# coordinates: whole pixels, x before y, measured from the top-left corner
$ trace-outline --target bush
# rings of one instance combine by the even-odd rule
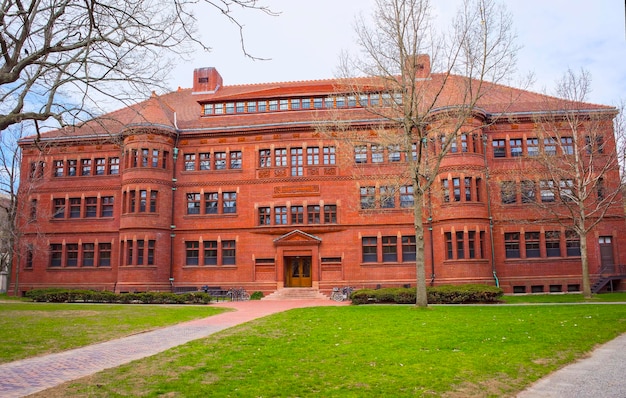
[[[60,303],[69,302],[118,303],[128,304],[133,303],[156,304],[208,304],[211,300],[211,295],[201,292],[192,292],[178,295],[170,292],[156,292],[126,293],[118,294],[108,291],[75,290],[63,289],[37,289],[26,292],[26,296],[36,302],[53,302]]]
[[[494,303],[498,302],[503,293],[502,289],[494,286],[487,285],[467,284],[469,285],[448,285],[433,287],[427,287],[428,303],[433,304],[450,304],[473,303]],[[415,288],[385,288],[381,289],[364,289],[352,292],[352,304],[384,303],[413,304],[416,302],[416,292]]]
[[[250,300],[261,300],[264,296],[263,292],[259,291],[256,291],[252,293],[250,297]]]

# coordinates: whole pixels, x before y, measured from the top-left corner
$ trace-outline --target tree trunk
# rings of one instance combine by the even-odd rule
[[[424,203],[424,193],[414,185],[414,222],[416,246],[416,279],[417,283],[416,290],[416,307],[427,307],[428,305],[426,286],[425,267],[425,254],[424,230],[422,214]]]
[[[582,293],[585,298],[591,298],[592,296],[590,280],[589,271],[588,253],[587,242],[587,232],[582,232],[584,233],[579,233],[580,245],[581,256],[582,278]]]

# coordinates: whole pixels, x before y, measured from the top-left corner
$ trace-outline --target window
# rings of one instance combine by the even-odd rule
[[[506,258],[520,258],[520,233],[516,232],[512,233],[504,233],[505,247],[505,254]]]
[[[105,175],[106,169],[106,159],[102,158],[96,158],[95,161],[96,167],[95,174],[98,175]]]
[[[141,153],[141,166],[144,167],[148,167],[149,163],[150,153],[149,149],[145,148],[142,148]]]
[[[307,210],[308,224],[319,224],[321,223],[320,214],[320,206],[318,205],[309,205],[308,207],[307,205]]]
[[[138,211],[144,213],[142,212],[146,212],[147,206],[147,191],[145,190],[140,190],[139,200],[139,204]]]
[[[237,196],[236,192],[224,192],[222,196],[223,200],[223,213],[226,214],[233,214],[237,212],[236,202],[236,198]]]
[[[414,205],[414,203],[413,186],[409,185],[405,186],[400,187],[400,207],[403,208],[412,208]]]
[[[234,108],[235,103],[229,102],[225,104],[226,113],[229,114],[235,113],[234,112],[235,106]]]
[[[402,262],[415,261],[416,259],[416,242],[414,234],[413,236],[402,236]]]
[[[516,203],[517,199],[516,198],[516,185],[514,181],[502,181],[501,184],[501,200],[503,204],[511,204]]]
[[[66,247],[66,266],[69,267],[74,267],[78,266],[78,244],[67,244]]]
[[[382,236],[382,244],[383,262],[397,262],[397,237],[393,236]]]
[[[464,232],[462,231],[457,231],[456,234],[456,243],[457,255],[457,259],[464,259],[465,257],[464,244]]]
[[[294,224],[303,224],[304,222],[304,207],[302,206],[291,206],[291,223]]]
[[[327,224],[333,224],[337,222],[337,209],[336,205],[324,205],[324,223]]]
[[[493,154],[494,158],[501,158],[506,157],[506,140],[502,139],[495,139],[492,141],[493,149]]]
[[[603,178],[598,178],[596,181],[596,193],[598,201],[602,201],[606,196],[606,190]]]
[[[92,217],[96,217],[97,215],[97,197],[89,197],[85,198],[85,217],[91,218]]]
[[[145,244],[144,240],[137,240],[137,264],[140,265],[144,265],[144,254]]]
[[[476,258],[475,247],[475,240],[476,232],[474,231],[468,231],[468,259],[472,259]]]
[[[446,260],[450,260],[454,259],[453,248],[452,233],[450,232],[445,232],[444,235],[445,244],[446,252]]]
[[[33,263],[34,255],[33,251],[34,249],[32,244],[28,244],[26,248],[26,253],[25,268],[33,269]]]
[[[360,187],[360,199],[361,209],[371,209],[375,208],[375,187]]]
[[[204,259],[203,261],[204,265],[218,265],[218,256],[217,241],[204,241]]]
[[[259,225],[270,225],[271,223],[271,211],[270,207],[260,207],[259,210]]]
[[[77,160],[68,160],[67,163],[68,167],[68,171],[67,175],[70,176],[76,176],[77,174]]]
[[[302,148],[292,148],[290,152],[291,156],[291,176],[303,176],[303,152]]]
[[[37,213],[38,203],[37,199],[31,199],[30,201],[29,220],[30,221],[36,221],[37,219]]]
[[[464,180],[465,200],[465,201],[469,201],[468,202],[472,200],[471,194],[472,190],[471,188],[472,178],[470,177],[465,177]]]
[[[454,200],[458,202],[461,200],[460,178],[452,178],[453,186],[453,188]]]
[[[81,176],[90,176],[91,174],[92,160],[90,159],[82,159],[81,164]]]
[[[377,145],[373,145],[371,146],[372,158],[372,163],[382,163],[384,160],[384,151],[382,146]]]
[[[319,109],[322,108],[322,98],[314,98],[313,101],[313,106],[315,109]]]
[[[149,211],[153,213],[154,213],[157,211],[157,207],[158,191],[150,191],[150,206]]]
[[[585,139],[586,149],[586,153],[588,154],[597,153],[601,154],[604,153],[604,140],[602,136],[586,136]]]
[[[112,217],[113,215],[114,203],[114,197],[112,196],[105,196],[101,197],[101,217]]]
[[[217,192],[212,192],[214,193],[206,193],[205,196],[205,214],[218,214],[218,203],[219,197]]]
[[[159,150],[153,148],[152,153],[151,167],[155,168],[158,167],[159,159]]]
[[[389,161],[392,162],[399,162],[401,161],[401,157],[400,146],[398,145],[390,145],[388,148],[388,153]]]
[[[53,218],[65,218],[65,200],[64,198],[60,198],[58,199],[54,199],[53,204]]]
[[[64,161],[62,160],[55,160],[54,163],[54,172],[53,176],[56,177],[62,177],[64,174]]]
[[[210,153],[200,153],[199,156],[199,170],[210,170],[211,168],[211,157]]]
[[[536,200],[536,189],[534,181],[527,180],[523,180],[521,183],[521,197],[522,203],[534,203]]]
[[[163,169],[166,169],[167,167],[167,163],[169,155],[169,152],[167,151],[163,151],[162,166]]]
[[[449,181],[448,179],[444,179],[443,181],[442,179],[442,194],[444,203],[449,203],[450,201]]]
[[[247,104],[247,112],[250,113],[255,113],[257,108],[257,104],[256,101],[248,101]]]
[[[195,165],[196,159],[196,155],[194,154],[185,154],[184,157],[184,170],[187,171],[194,171],[196,167]]]
[[[30,178],[33,179],[39,179],[43,178],[44,174],[44,169],[45,165],[43,161],[38,161],[36,162],[32,162],[30,165]]]
[[[511,157],[517,157],[522,156],[522,139],[510,139],[509,143],[510,145],[510,149]]]
[[[235,265],[236,263],[235,258],[236,260],[235,241],[233,240],[222,241],[222,265]]]
[[[367,146],[363,145],[360,145],[355,147],[355,162],[359,164],[362,163],[367,163]]]
[[[129,194],[129,211],[130,213],[134,213],[136,208],[136,191],[130,191]]]
[[[569,179],[559,181],[559,191],[560,199],[565,202],[571,202],[575,200],[574,191],[574,185],[573,180]]]
[[[581,255],[580,248],[580,238],[578,234],[573,230],[567,230],[565,235],[566,239],[566,255],[569,257],[578,257]]]
[[[276,100],[270,100],[269,103],[269,109],[270,111],[274,111],[278,110],[278,101]]]
[[[555,156],[556,154],[556,143],[555,139],[550,137],[551,138],[544,138],[544,154],[547,156]]]
[[[94,266],[94,251],[95,245],[92,243],[83,243],[82,246],[83,255],[82,260],[82,266],[87,267]]]
[[[111,265],[110,261],[111,257],[111,243],[99,243],[98,248],[99,266],[109,266]]]
[[[155,253],[155,240],[148,240],[147,257],[147,265],[154,265]]]
[[[62,252],[63,248],[62,244],[51,244],[50,247],[50,267],[60,267],[62,264]]]
[[[392,187],[388,187],[382,186],[384,187],[380,187],[380,200],[381,208],[395,208],[395,189]]]
[[[69,209],[69,217],[72,218],[80,218],[81,216],[81,199],[79,198],[70,198],[69,203],[70,208]]]
[[[134,252],[133,241],[126,241],[127,254],[126,261],[126,265],[133,265],[133,254]]]
[[[214,154],[215,158],[215,169],[218,170],[222,170],[226,169],[226,152],[217,152]]]
[[[319,157],[319,147],[310,147],[308,148],[307,149],[307,165],[311,166],[312,165],[319,165],[320,160]]]
[[[263,150],[259,150],[259,167],[262,168],[267,168],[272,167],[271,150],[267,149]]]
[[[275,214],[275,225],[286,225],[287,223],[287,207],[285,206],[278,206],[277,208],[276,206],[274,210]]]
[[[561,145],[562,153],[565,155],[572,155],[574,152],[573,138],[571,137],[561,137]]]
[[[286,167],[287,165],[287,150],[283,148],[279,149],[275,149],[274,152],[275,166],[278,167]]]
[[[362,237],[362,262],[367,263],[377,262],[377,237]]]
[[[527,138],[526,142],[527,150],[527,155],[530,156],[538,156],[539,154],[539,140],[536,138]]]
[[[186,249],[186,263],[184,263],[188,266],[195,266],[199,264],[198,260],[199,256],[199,242],[197,241],[189,241],[185,243]]]
[[[291,99],[290,101],[290,105],[292,110],[296,110],[300,109],[300,101],[302,101],[298,98],[296,99]]]
[[[526,258],[536,258],[540,257],[540,232],[525,232],[524,239],[525,237]]]
[[[188,193],[187,196],[187,214],[200,214],[200,193]]]
[[[561,257],[560,250],[560,231],[545,231],[545,239],[546,253],[547,257]]]
[[[550,180],[541,180],[540,183],[540,189],[541,201],[544,203],[554,202],[555,200],[554,186],[554,182]]]
[[[242,167],[242,152],[240,151],[234,151],[230,152],[230,168],[233,169],[241,169]]]
[[[108,159],[108,173],[111,175],[115,175],[119,174],[119,157],[113,157]]]
[[[468,136],[467,134],[463,134],[460,136],[461,142],[461,151],[464,153],[468,152]]]

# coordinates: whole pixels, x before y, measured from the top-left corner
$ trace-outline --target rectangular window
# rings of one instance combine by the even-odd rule
[[[37,213],[38,203],[37,199],[31,199],[30,202],[29,221],[36,221],[37,219]]]
[[[98,248],[99,266],[107,267],[111,265],[111,243],[99,243]]]
[[[29,244],[28,244],[26,248],[26,253],[25,268],[33,269],[33,262],[34,256],[33,249],[34,251],[33,245]]]
[[[291,108],[292,110],[296,110],[300,109],[300,100],[299,98],[297,99],[292,99],[290,100]]]
[[[218,256],[217,241],[204,241],[204,265],[218,265]]]
[[[414,235],[410,236],[402,236],[402,262],[415,261],[416,259],[416,243],[415,236]]]
[[[360,201],[361,209],[371,209],[375,208],[375,187],[360,187]]]
[[[327,224],[333,224],[337,223],[337,209],[336,205],[324,205],[324,223]]]
[[[269,103],[269,109],[270,111],[274,111],[278,110],[278,101],[276,100],[270,100]]]
[[[101,198],[101,217],[113,217],[114,201],[114,197],[112,196],[104,196],[102,197]]]
[[[279,102],[279,110],[284,111],[289,109],[288,106],[289,102],[288,99],[281,99]]]
[[[225,109],[227,114],[233,114],[235,109],[235,104],[231,102],[229,102],[225,104]]]
[[[144,167],[148,167],[149,165],[150,153],[149,149],[145,148],[142,148],[141,151],[141,166]]]
[[[397,262],[397,237],[393,236],[383,236],[381,240],[382,240],[382,244],[383,262]]]
[[[214,109],[213,104],[204,104],[204,115],[210,115],[214,113]]]
[[[326,146],[324,147],[323,148],[323,164],[326,165],[335,165],[336,159],[335,151],[335,147],[333,146]]]
[[[144,213],[142,212],[146,212],[147,208],[147,191],[145,190],[140,190],[139,201],[139,206],[138,211]]]
[[[453,186],[454,201],[460,202],[461,198],[460,178],[452,178]]]
[[[78,266],[78,244],[67,244],[66,247],[66,266],[69,267],[74,267]]]
[[[355,146],[354,151],[355,149],[355,163],[360,164],[368,163],[367,162],[367,146],[365,145],[358,145],[360,146]]]
[[[453,260],[454,258],[452,235],[452,233],[450,232],[445,232],[444,235],[446,254],[446,260]]]
[[[287,150],[283,148],[279,148],[281,149],[275,149],[274,152],[275,166],[278,167],[286,167],[287,165]]]
[[[520,233],[516,232],[512,233],[504,233],[505,247],[505,254],[506,258],[520,258]]]
[[[186,260],[185,264],[188,266],[196,266],[200,263],[198,262],[199,256],[199,241],[189,241],[185,243],[186,247]]]
[[[187,214],[200,214],[200,206],[201,200],[200,193],[188,193],[187,196]]]
[[[378,145],[373,145],[371,146],[372,158],[372,163],[382,163],[384,160],[384,150],[382,146]]]
[[[92,161],[91,159],[82,159],[81,162],[81,176],[89,176],[91,175]]]
[[[159,161],[159,150],[153,148],[152,153],[151,167],[156,168],[158,167]]]
[[[137,240],[137,265],[144,265],[144,254],[145,244],[144,240]]]
[[[572,155],[574,152],[573,138],[571,137],[561,137],[561,149],[563,154],[566,155]]]
[[[544,203],[548,203],[553,202],[555,201],[554,182],[550,180],[541,180],[540,183],[540,191],[541,201]]]
[[[319,147],[311,147],[307,148],[307,165],[311,166],[312,165],[319,165],[319,160],[320,162],[319,155]]]
[[[574,185],[573,180],[569,179],[559,181],[559,194],[561,201],[566,202],[571,202],[575,200],[574,191]]]
[[[596,193],[598,201],[601,201],[605,199],[606,195],[606,189],[603,178],[598,178],[596,181],[595,187],[596,189]]]
[[[456,234],[456,243],[457,255],[457,259],[464,259],[465,257],[464,244],[464,232],[462,231],[457,231]]]
[[[472,259],[476,258],[475,246],[475,242],[476,232],[474,231],[468,231],[468,259]]]
[[[538,156],[539,154],[539,140],[536,138],[527,138],[526,141],[527,151],[527,155],[530,156]]]
[[[76,176],[77,174],[77,160],[68,160],[67,163],[68,167],[68,171],[67,175],[70,176]]]
[[[55,160],[54,163],[54,177],[63,177],[64,175],[64,161],[62,160]]]
[[[387,149],[388,149],[388,152],[389,162],[399,162],[401,161],[401,157],[400,146],[396,144],[392,145],[389,145]]]
[[[465,201],[470,202],[472,199],[471,194],[472,190],[471,188],[472,178],[470,177],[466,177],[465,176],[464,181]]]
[[[130,191],[129,194],[129,213],[134,213],[136,208],[136,191]]]
[[[235,240],[227,240],[222,242],[222,265],[236,265],[236,259]]]
[[[377,237],[362,237],[362,259],[363,263],[373,263],[377,262]]]
[[[147,265],[154,265],[155,253],[155,240],[148,240],[147,255]]]
[[[534,203],[536,200],[536,191],[535,182],[530,180],[522,180],[521,183],[521,197],[522,203]]]
[[[185,154],[184,157],[184,170],[187,171],[194,171],[196,167],[196,155],[194,154]]]
[[[511,157],[518,157],[522,156],[523,152],[522,147],[522,139],[510,139],[509,143],[510,145],[510,151]]]
[[[150,191],[150,205],[149,210],[151,213],[155,213],[157,210],[158,191]]]
[[[224,114],[224,104],[222,103],[218,103],[220,104],[214,104],[214,112],[217,116],[218,115]]]
[[[215,160],[215,169],[218,170],[222,170],[226,169],[226,152],[217,152],[214,154]]]
[[[30,172],[29,177],[32,179],[39,179],[43,178],[44,172],[44,162],[40,161],[36,162],[31,162],[30,167]]]
[[[62,244],[51,244],[50,247],[50,267],[60,267],[62,264],[62,252],[63,248]]]
[[[230,168],[233,169],[241,169],[242,167],[242,152],[240,151],[234,151],[230,152]]]
[[[88,197],[86,198],[85,199],[85,217],[91,218],[92,217],[97,217],[97,197]]]
[[[167,169],[169,153],[168,151],[163,151],[162,163],[162,167],[163,169]]]
[[[501,202],[504,204],[513,204],[517,202],[516,187],[516,183],[513,181],[504,181],[500,183],[501,187]]]
[[[304,207],[302,206],[291,206],[291,223],[294,224],[303,224],[304,222]]]
[[[303,152],[302,148],[293,148],[290,150],[291,160],[291,176],[303,176]]]
[[[560,248],[560,231],[545,231],[545,239],[546,253],[547,257],[561,257]]]
[[[556,154],[556,141],[555,139],[550,137],[551,138],[544,138],[543,144],[544,146],[544,154],[547,156],[555,156]]]
[[[380,189],[380,200],[381,208],[395,208],[395,190],[393,187],[389,187],[381,186]]]
[[[81,198],[70,198],[69,203],[70,201],[69,217],[72,218],[80,218],[81,216]]]
[[[53,204],[53,218],[65,218],[65,199],[63,198],[57,198],[59,199],[54,199]]]
[[[200,153],[199,156],[199,169],[202,170],[210,170],[211,168],[211,157],[210,153]]]
[[[236,192],[225,192],[222,194],[223,204],[223,213],[226,214],[235,214],[237,211],[236,200],[237,196]]]
[[[259,151],[259,167],[262,168],[268,168],[272,167],[271,150],[267,149],[265,149]]]
[[[119,157],[112,157],[107,160],[109,161],[108,168],[108,174],[113,175],[118,175],[119,173]]]
[[[250,113],[256,113],[257,111],[257,105],[256,101],[248,101],[247,104],[247,112]]]
[[[307,207],[307,214],[308,224],[319,224],[321,223],[320,214],[320,206],[318,205],[310,205],[308,206]]]
[[[95,174],[98,175],[105,175],[106,169],[106,159],[102,158],[97,158],[95,159],[96,169]]]
[[[286,225],[287,223],[287,207],[285,206],[279,206],[274,208],[275,220],[275,225]]]
[[[581,255],[580,246],[580,238],[578,234],[573,230],[566,230],[566,253],[568,257],[578,257]]]
[[[405,186],[400,187],[400,207],[403,208],[413,208],[414,204],[413,186],[409,185]]]
[[[493,149],[493,154],[494,158],[502,158],[506,157],[506,140],[504,139],[495,139],[492,141]]]
[[[257,104],[257,108],[258,112],[266,112],[267,108],[267,102],[265,101],[258,101]]]
[[[540,232],[525,232],[524,239],[525,237],[526,258],[540,258]]]
[[[211,193],[206,193],[205,196],[205,214],[218,214],[218,212],[219,206],[218,208],[219,195],[216,191]]]
[[[271,225],[271,208],[269,207],[260,207],[259,210],[259,225]]]
[[[133,265],[134,246],[134,242],[132,241],[126,241],[126,249],[127,254],[126,261],[126,265]]]
[[[316,109],[321,109],[323,105],[323,99],[318,97],[319,98],[313,98],[313,107]]]
[[[468,152],[468,135],[466,134],[461,134],[460,138],[461,140],[461,151],[464,153]]]

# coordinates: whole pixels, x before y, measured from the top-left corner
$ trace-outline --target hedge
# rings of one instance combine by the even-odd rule
[[[427,287],[428,304],[454,304],[477,303],[498,303],[503,294],[503,290],[495,286],[474,284],[468,284],[464,285],[447,285],[432,287]],[[353,292],[351,298],[353,304],[385,303],[406,304],[416,304],[416,288],[383,288],[381,289],[364,289]]]
[[[26,292],[26,296],[36,302],[72,303],[77,302],[104,303],[120,303],[124,304],[133,303],[156,304],[205,304],[211,302],[212,298],[209,294],[202,292],[193,292],[181,294],[177,294],[165,292],[122,293],[118,294],[108,291],[78,290],[61,289],[37,289]]]

